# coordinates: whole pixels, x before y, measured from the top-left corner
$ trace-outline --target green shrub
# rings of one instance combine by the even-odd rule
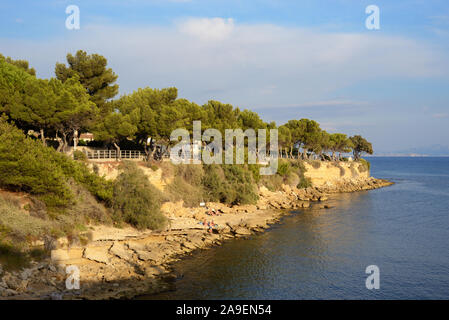
[[[114,219],[117,223],[126,222],[139,229],[161,229],[166,225],[167,221],[166,217],[160,212],[161,198],[160,191],[149,182],[142,170],[138,168],[136,164],[132,162],[123,162],[121,169],[122,171],[116,180],[114,185],[112,205],[114,212]]]
[[[248,164],[248,168],[252,174],[253,179],[255,183],[259,183],[259,182],[261,178],[260,171],[260,167],[262,166],[255,164]]]
[[[166,190],[168,195],[168,200],[175,201],[183,200],[185,206],[190,207],[198,206],[200,202],[205,201],[204,191],[202,183],[204,175],[204,171],[202,165],[190,164],[180,164],[174,166],[174,176],[172,182],[167,186]]]
[[[369,171],[370,170],[370,166],[371,166],[370,162],[365,159],[362,158],[359,160],[360,162],[366,169],[367,170]]]
[[[280,176],[276,174],[277,175],[266,175],[261,178],[261,182],[265,187],[271,191],[277,191],[281,190],[282,185],[284,181],[284,179]]]
[[[302,188],[307,188],[312,186],[311,180],[309,178],[303,177],[300,180],[300,181],[297,186],[297,188],[301,189]]]
[[[157,171],[159,168],[159,166],[154,163],[156,162],[152,161],[146,161],[145,164],[145,166],[153,170],[153,171]]]
[[[314,160],[310,161],[311,164],[314,169],[319,169],[321,166],[321,161],[317,160]]]
[[[277,174],[281,176],[281,177],[285,177],[291,172],[291,168],[290,161],[286,160],[282,160],[278,162],[278,165]]]
[[[84,152],[77,150],[73,152],[73,158],[74,160],[87,161],[87,156]]]
[[[3,230],[7,231],[9,237],[17,241],[25,241],[28,237],[36,239],[49,232],[50,229],[54,226],[53,222],[40,219],[29,215],[16,203],[7,198],[0,196],[0,224]]]
[[[292,186],[296,186],[300,181],[298,174],[291,172],[285,179],[284,177],[284,182],[288,185]]]
[[[217,201],[229,204],[253,204],[257,202],[258,198],[256,183],[254,183],[251,171],[243,165],[228,165],[205,165],[205,173],[202,182],[205,198],[209,201]]]
[[[72,195],[68,187],[65,182],[65,175],[63,170],[59,165],[59,157],[55,157],[56,152],[50,148],[42,146],[39,142],[27,137],[17,128],[0,119],[0,186],[7,189],[18,191],[23,191],[38,195],[49,205],[54,206],[62,206],[68,204],[72,199]]]

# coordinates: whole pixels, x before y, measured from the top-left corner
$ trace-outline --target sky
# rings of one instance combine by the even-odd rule
[[[162,88],[176,86],[180,96],[201,104],[215,100],[258,112],[265,121],[275,121],[279,125],[290,119],[312,118],[328,131],[362,135],[372,142],[376,153],[394,152],[433,145],[449,147],[449,6],[448,0],[327,0],[279,1],[271,0],[102,0],[70,1],[1,0],[0,5],[0,53],[15,59],[26,59],[37,71],[38,78],[53,78],[55,62],[66,62],[66,53],[74,53],[79,49],[106,56],[109,65],[117,74],[121,95],[142,87]],[[66,29],[66,7],[76,4],[80,11],[80,30]],[[366,29],[365,20],[370,16],[365,11],[368,4],[379,7],[379,30]]]

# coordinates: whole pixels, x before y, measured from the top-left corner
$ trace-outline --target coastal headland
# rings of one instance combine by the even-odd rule
[[[344,192],[355,192],[380,188],[393,184],[388,181],[371,177],[368,169],[362,162],[319,162],[310,161],[304,163],[304,175],[312,185],[302,189],[283,182],[279,190],[270,190],[263,185],[258,187],[258,199],[256,204],[244,205],[228,205],[216,202],[209,202],[196,206],[186,206],[183,200],[165,202],[160,209],[169,220],[169,225],[163,230],[156,231],[135,229],[129,226],[119,228],[103,225],[91,225],[85,233],[89,242],[81,244],[66,237],[57,239],[50,253],[50,257],[41,261],[31,261],[28,267],[12,271],[0,270],[0,298],[13,299],[108,299],[131,298],[139,295],[156,293],[168,290],[177,277],[171,271],[171,264],[196,250],[208,249],[232,238],[244,238],[267,229],[293,210],[300,209],[307,210],[312,204],[324,210],[329,207],[326,203],[330,194]],[[161,168],[154,170],[147,167],[140,167],[150,182],[163,192],[173,177],[165,176]],[[119,168],[116,162],[95,163],[98,173],[109,179],[115,179],[119,173]],[[67,283],[74,275],[68,266],[75,266],[79,277],[79,289],[68,290]],[[36,241],[35,246],[44,246],[42,242]]]

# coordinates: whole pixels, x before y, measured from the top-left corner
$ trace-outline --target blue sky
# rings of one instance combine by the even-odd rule
[[[214,99],[259,112],[266,121],[275,120],[279,125],[288,119],[307,117],[319,121],[323,128],[331,132],[360,133],[372,141],[377,152],[390,152],[433,144],[449,145],[449,2],[443,0],[413,1],[363,1],[351,0],[308,1],[165,0],[17,1],[3,0],[0,4],[0,53],[15,58],[27,59],[37,69],[39,77],[53,77],[55,61],[64,62],[66,54],[81,49],[106,55],[110,65],[119,76],[120,93],[128,93],[140,87],[178,87],[180,95],[201,104]],[[380,9],[380,30],[366,30],[365,25],[365,7],[375,3]],[[65,29],[66,7],[72,4],[80,6],[81,30]]]

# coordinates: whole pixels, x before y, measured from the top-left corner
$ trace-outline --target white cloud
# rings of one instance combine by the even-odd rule
[[[437,114],[433,114],[432,117],[437,119],[448,118],[449,116],[449,114],[447,113],[435,113]]]
[[[283,108],[304,108],[327,107],[335,107],[339,108],[346,107],[354,107],[361,108],[366,107],[370,105],[367,101],[361,101],[345,99],[330,99],[332,100],[309,101],[302,103],[293,104],[285,105],[278,105],[278,107]],[[264,107],[269,107],[268,105]]]
[[[198,38],[201,40],[224,40],[230,36],[234,28],[234,22],[232,18],[225,19],[217,17],[213,18],[191,18],[184,21],[180,23],[178,27],[181,32]]]
[[[76,32],[66,31],[65,36],[46,40],[22,40],[0,39],[0,51],[5,55],[29,60],[41,77],[53,76],[55,61],[64,62],[66,53],[82,49],[107,56],[110,65],[119,76],[118,80],[122,93],[146,86],[156,87],[177,86],[182,96],[202,104],[209,99],[221,100],[245,108],[311,105],[315,107],[347,104],[356,100],[349,95],[344,99],[334,99],[338,90],[375,79],[401,79],[435,77],[449,77],[447,53],[427,43],[397,36],[390,36],[379,33],[328,33],[307,28],[283,27],[267,24],[237,24],[232,19],[216,18],[191,18],[171,26],[129,27],[86,25]]]

